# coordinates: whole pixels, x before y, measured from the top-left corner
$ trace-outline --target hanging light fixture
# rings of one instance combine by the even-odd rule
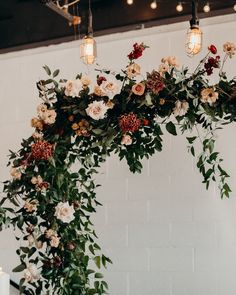
[[[82,39],[82,43],[80,46],[80,57],[84,63],[89,65],[93,64],[96,59],[97,55],[96,41],[95,40],[93,37],[93,31],[92,18],[92,14],[90,0],[89,1],[88,21],[88,27],[86,36]]]
[[[192,18],[190,21],[190,28],[187,33],[186,46],[186,51],[187,55],[192,56],[196,55],[197,54],[201,51],[202,45],[202,33],[199,27],[199,20],[197,16],[198,0],[192,0]]]
[[[152,1],[150,5],[151,9],[156,9],[157,7],[157,1],[155,0],[153,1]]]
[[[206,13],[210,12],[210,5],[208,1],[204,6],[203,9],[204,12]]]
[[[133,0],[127,0],[127,4],[130,5],[134,4],[133,3]]]
[[[176,7],[177,12],[182,12],[183,10],[183,6],[181,1],[179,1]]]

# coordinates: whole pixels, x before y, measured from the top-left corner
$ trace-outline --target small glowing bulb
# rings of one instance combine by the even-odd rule
[[[183,10],[183,6],[181,2],[180,1],[176,7],[176,9],[178,12],[182,12]]]
[[[211,12],[210,11],[210,6],[208,2],[204,5],[203,10],[205,13]]]
[[[153,2],[152,1],[150,5],[151,9],[156,9],[157,7],[157,3],[158,2],[154,1]]]
[[[233,8],[236,13],[236,4],[234,4]]]
[[[134,4],[133,3],[133,0],[127,0],[127,4],[130,5]]]

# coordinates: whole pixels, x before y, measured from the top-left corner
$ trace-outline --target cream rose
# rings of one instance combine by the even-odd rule
[[[186,101],[179,101],[179,100],[175,102],[175,108],[173,109],[173,113],[175,117],[180,116],[184,116],[187,112],[189,108],[189,103]]]
[[[31,183],[35,185],[40,184],[44,181],[43,180],[41,176],[39,175],[35,176],[31,178]]]
[[[120,90],[118,84],[115,82],[111,80],[110,81],[106,80],[101,82],[103,83],[100,85],[101,91],[104,93],[102,94],[109,97],[109,99],[113,99],[114,96],[119,93]]]
[[[204,103],[209,103],[211,105],[216,102],[216,99],[217,101],[219,95],[217,91],[216,93],[213,88],[206,88],[201,91],[201,96],[200,100]]]
[[[58,247],[60,242],[60,238],[56,236],[52,236],[51,239],[50,243],[51,247],[55,247],[56,249]]]
[[[141,69],[139,65],[135,63],[132,63],[132,64],[128,66],[126,72],[128,77],[131,79],[139,75],[140,75]]]
[[[130,135],[126,134],[124,135],[123,136],[121,142],[122,145],[131,145],[132,143],[132,137]]]
[[[57,236],[57,234],[53,229],[49,229],[45,231],[45,235],[47,239],[48,237],[48,239],[52,237],[53,236]]]
[[[58,219],[65,223],[70,223],[73,219],[74,221],[75,216],[74,215],[75,211],[72,205],[71,207],[68,202],[60,202],[56,207],[54,216],[58,217],[56,218]]]
[[[142,83],[138,83],[132,86],[132,92],[136,95],[140,96],[144,94],[145,90],[145,85]]]
[[[79,96],[79,92],[83,89],[81,80],[77,79],[78,80],[68,80],[65,84],[65,95],[67,96],[74,97]]]
[[[103,102],[105,101],[92,101],[94,102],[90,103],[86,109],[86,111],[87,115],[91,117],[92,119],[97,120],[104,119],[108,109],[107,105]]]
[[[47,110],[42,117],[41,117],[45,124],[46,124],[50,125],[55,123],[56,118],[57,114],[56,114],[55,110]]]
[[[179,67],[179,62],[175,56],[168,56],[163,58],[162,58],[161,62],[164,64],[166,64],[173,67]]]

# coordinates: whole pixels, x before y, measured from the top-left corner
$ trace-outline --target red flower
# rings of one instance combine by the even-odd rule
[[[148,126],[149,124],[149,120],[147,119],[143,119],[143,124],[144,126]]]
[[[108,80],[106,78],[102,76],[98,76],[97,79],[97,83],[99,87],[102,83],[102,82]]]
[[[204,65],[204,66],[206,70],[207,75],[211,75],[213,72],[213,68],[219,68],[220,64],[220,56],[216,56],[215,58],[211,57],[209,57],[207,61]]]
[[[129,113],[129,114],[122,115],[119,119],[119,126],[123,133],[130,132],[134,132],[138,130],[141,124],[141,120],[134,114],[133,113]]]
[[[142,54],[145,49],[146,48],[148,47],[143,44],[145,43],[137,44],[139,43],[135,43],[133,46],[134,49],[133,50],[128,56],[129,59],[132,60],[137,59],[142,56]]]
[[[208,48],[208,49],[212,54],[216,54],[217,53],[217,49],[215,45],[210,45]]]
[[[32,143],[31,150],[31,156],[33,159],[40,160],[48,160],[51,156],[52,158],[53,152],[53,145],[45,141],[39,141],[33,144]]]

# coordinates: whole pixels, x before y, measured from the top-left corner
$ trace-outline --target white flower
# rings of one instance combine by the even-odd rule
[[[46,238],[51,238],[53,236],[57,236],[57,234],[53,229],[49,229],[45,231],[45,234]]]
[[[33,235],[29,235],[27,238],[29,245],[30,248],[34,243],[35,242],[34,237]]]
[[[169,67],[168,63],[162,63],[159,67],[158,71],[162,77],[163,76],[164,76],[165,73],[169,71]]]
[[[111,99],[113,99],[114,96],[119,93],[120,90],[118,84],[115,82],[111,80],[109,81],[105,80],[107,81],[102,81],[102,84],[100,86],[101,90],[103,93],[103,95],[107,96]]]
[[[90,81],[89,77],[85,76],[82,76],[81,81],[83,86],[87,87],[87,86],[91,84],[91,79]]]
[[[108,109],[107,105],[103,102],[105,101],[93,101],[93,102],[89,104],[86,110],[87,115],[91,117],[92,119],[97,120],[104,119],[105,116]]]
[[[132,63],[132,64],[128,66],[126,72],[128,77],[131,79],[137,76],[137,75],[141,75],[140,74],[141,69],[139,65],[135,63]]]
[[[189,103],[186,101],[181,101],[177,100],[175,103],[175,108],[173,109],[173,113],[175,117],[180,116],[184,116],[187,112],[189,108]]]
[[[37,112],[39,117],[42,119],[42,118],[44,115],[44,114],[47,110],[47,105],[46,105],[42,103],[43,104],[40,104],[37,108]]]
[[[65,84],[65,95],[67,96],[74,97],[79,96],[79,92],[83,89],[82,86],[83,86],[81,80],[77,79],[78,80],[68,80]]]
[[[161,62],[165,64],[165,63],[169,65],[170,66],[175,67],[179,67],[179,62],[175,56],[168,56],[163,58],[162,58]]]
[[[56,236],[52,236],[51,239],[50,243],[51,247],[53,247],[57,248],[60,242],[60,238]]]
[[[209,105],[211,105],[216,102],[216,99],[217,101],[219,96],[218,92],[215,92],[213,88],[206,88],[201,91],[201,96],[200,100],[204,103],[209,103]]]
[[[122,145],[131,145],[132,143],[132,137],[130,135],[126,134],[124,135],[123,136],[121,142]]]
[[[35,264],[31,263],[30,262],[27,266],[27,267],[24,271],[24,277],[27,282],[34,282],[32,281],[37,280],[39,279],[39,275],[38,270]]]
[[[32,135],[33,138],[37,140],[38,139],[42,139],[43,138],[43,134],[39,133],[40,132],[35,131]]]
[[[68,202],[60,202],[56,207],[54,216],[58,217],[56,218],[58,219],[65,223],[70,223],[75,217],[74,215],[75,211],[72,205],[71,207]]]
[[[50,125],[55,123],[56,118],[57,114],[56,114],[55,110],[47,110],[42,117],[41,117],[45,124],[46,124]]]
[[[223,50],[230,58],[234,57],[232,56],[235,55],[236,51],[236,46],[235,44],[230,42],[226,42],[223,46]]]

